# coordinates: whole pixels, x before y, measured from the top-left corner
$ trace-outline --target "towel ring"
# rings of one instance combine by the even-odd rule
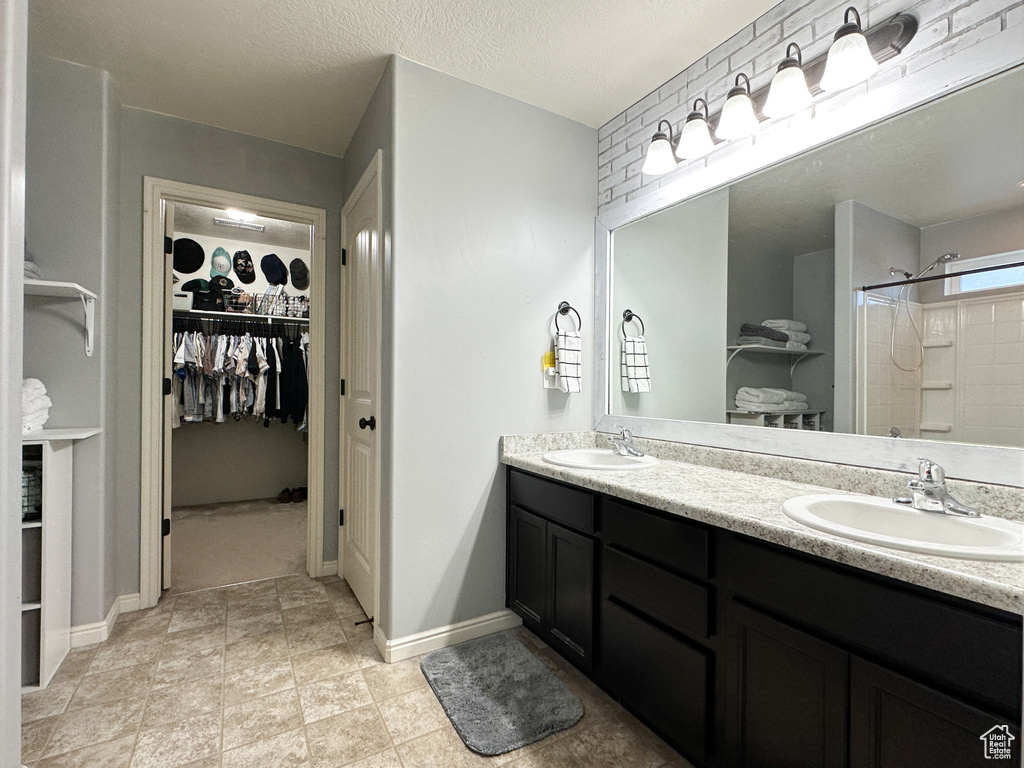
[[[570,305],[567,301],[563,301],[559,304],[557,312],[554,318],[556,330],[561,330],[558,324],[558,315],[567,315],[570,310],[577,316],[577,331],[581,330],[582,326],[582,323],[580,315],[577,310]]]
[[[625,324],[634,320],[638,321],[641,326],[641,335],[645,335],[645,327],[642,318],[641,318],[629,309],[623,311],[622,319],[623,317],[622,330],[623,338],[626,339]]]

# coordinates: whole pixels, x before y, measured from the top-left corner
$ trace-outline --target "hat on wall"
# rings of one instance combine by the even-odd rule
[[[247,250],[241,250],[234,253],[233,260],[233,266],[235,274],[239,281],[245,284],[252,284],[255,280],[255,268],[251,256]]]
[[[263,256],[261,260],[261,269],[269,284],[272,285],[287,285],[288,281],[288,274],[285,266],[279,257],[275,254],[271,253]]]
[[[305,262],[299,258],[295,258],[290,262],[289,269],[294,287],[299,290],[306,290],[309,286],[309,270]]]
[[[211,290],[220,292],[229,291],[234,288],[234,282],[226,276],[222,275],[214,276],[209,282]]]
[[[210,277],[227,276],[231,271],[231,260],[226,250],[221,247],[217,247],[213,253],[211,260],[211,266]]]
[[[189,238],[180,238],[175,240],[172,247],[173,259],[173,270],[185,274],[190,274],[199,270],[205,261],[205,251],[199,243]]]
[[[208,281],[204,279],[194,279],[185,283],[181,286],[181,290],[193,292],[205,292],[210,290],[210,285]]]

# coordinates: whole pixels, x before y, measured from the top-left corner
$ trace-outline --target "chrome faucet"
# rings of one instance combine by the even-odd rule
[[[913,495],[909,498],[904,497],[893,499],[897,503],[909,505],[918,510],[973,517],[980,517],[978,510],[964,505],[951,496],[946,486],[944,471],[941,466],[923,457],[919,461],[919,477],[909,481],[908,487]]]
[[[620,455],[625,456],[643,457],[644,453],[634,446],[632,441],[633,436],[630,430],[620,425],[614,425],[614,428],[619,430],[619,436],[611,436],[607,439],[613,444],[613,450]]]

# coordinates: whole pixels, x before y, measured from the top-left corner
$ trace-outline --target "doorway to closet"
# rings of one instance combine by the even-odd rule
[[[169,181],[145,178],[143,309],[143,441],[140,594],[142,605],[155,605],[163,590],[177,593],[302,572],[319,577],[331,570],[323,561],[323,467],[324,231],[327,214],[322,210]]]

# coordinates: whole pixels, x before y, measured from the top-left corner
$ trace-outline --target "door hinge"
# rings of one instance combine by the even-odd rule
[[[342,266],[346,266],[347,253],[345,248],[342,248],[341,255],[341,262]]]
[[[340,394],[341,396],[345,396],[345,379],[340,379]]]
[[[172,394],[172,380],[169,378],[164,378],[162,385],[162,393],[166,396]]]
[[[339,509],[339,526],[343,526],[344,524],[344,509]]]
[[[171,534],[171,518],[162,518],[162,536],[165,537]]]

